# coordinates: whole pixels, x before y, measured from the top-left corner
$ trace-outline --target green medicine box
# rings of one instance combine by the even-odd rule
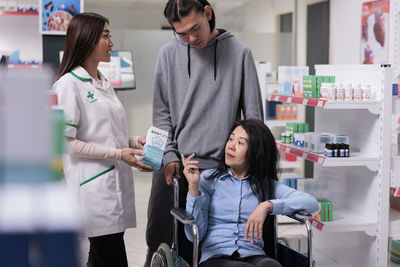
[[[390,260],[395,263],[400,264],[400,240],[392,240],[392,242]]]
[[[316,98],[320,98],[320,89],[322,85],[322,83],[326,82],[325,81],[325,77],[327,76],[316,76]]]
[[[321,221],[332,221],[333,219],[333,205],[331,201],[324,199],[318,199],[319,204],[320,202],[321,208]]]
[[[303,76],[303,97],[308,98],[317,98],[317,83],[316,76],[310,75],[306,76]]]

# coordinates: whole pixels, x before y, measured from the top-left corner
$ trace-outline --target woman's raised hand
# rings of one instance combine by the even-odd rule
[[[185,159],[185,155],[181,154],[181,158],[184,168],[183,172],[189,184],[189,192],[191,196],[195,197],[199,195],[200,172],[198,168],[198,163],[200,162],[192,160],[195,155],[196,154],[192,154]]]

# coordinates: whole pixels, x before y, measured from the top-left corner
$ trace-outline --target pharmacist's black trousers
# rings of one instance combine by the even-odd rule
[[[87,267],[128,267],[127,259],[124,241],[123,236],[124,236],[124,232],[119,233],[94,237],[89,238],[90,245],[89,256],[88,260]]]

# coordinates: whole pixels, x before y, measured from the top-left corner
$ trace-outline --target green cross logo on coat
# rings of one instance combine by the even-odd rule
[[[87,97],[88,98],[93,99],[94,98],[94,94],[89,91]]]

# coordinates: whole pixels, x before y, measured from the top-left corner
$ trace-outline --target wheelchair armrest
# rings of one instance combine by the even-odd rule
[[[195,218],[183,208],[175,207],[170,210],[170,214],[175,218],[174,221],[175,227],[174,231],[173,248],[174,246],[178,252],[178,247],[177,240],[178,242],[177,229],[177,224],[176,220],[178,220],[182,223],[186,225],[191,225],[192,230],[193,234],[193,267],[197,267],[198,266],[198,262],[199,240],[199,235],[198,228],[195,222]]]
[[[193,224],[195,221],[194,217],[184,209],[183,208],[179,208],[175,207],[170,210],[170,214],[172,215],[183,224]]]
[[[286,215],[289,217],[299,222],[304,224],[307,221],[312,218],[312,214],[309,213],[303,210],[299,210],[292,214]]]
[[[313,265],[312,246],[312,228],[311,224],[309,220],[310,219],[312,218],[312,214],[309,213],[303,210],[299,210],[292,214],[288,215],[287,216],[305,225],[307,232],[308,251],[307,252],[308,259],[307,266],[312,267]]]

